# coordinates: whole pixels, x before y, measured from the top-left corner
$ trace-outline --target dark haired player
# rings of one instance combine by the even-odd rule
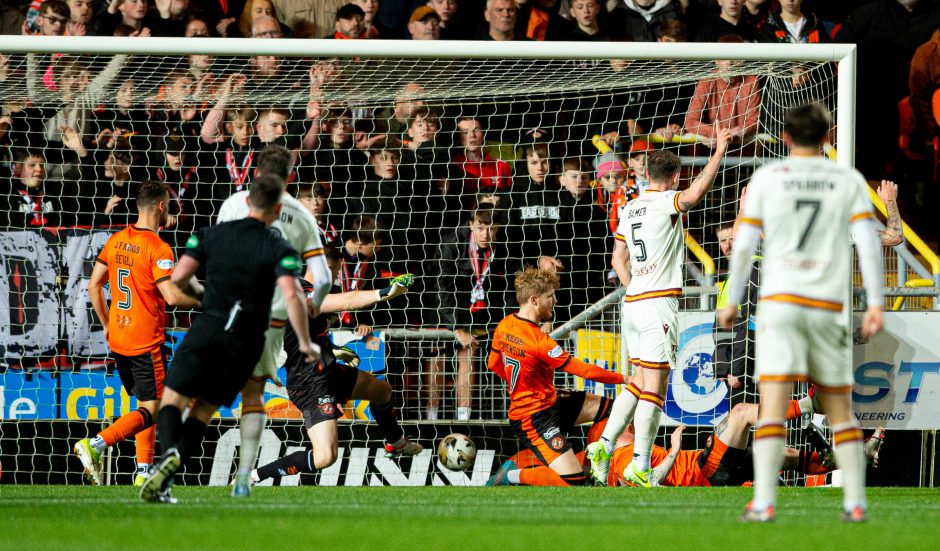
[[[88,285],[89,298],[101,323],[123,385],[129,394],[137,398],[139,408],[122,416],[91,439],[84,438],[74,444],[73,450],[84,466],[86,476],[95,486],[103,483],[101,455],[107,448],[132,436],[136,439],[138,478],[141,482],[153,460],[155,437],[153,418],[163,393],[163,385],[166,374],[166,352],[164,346],[165,309],[167,304],[184,308],[199,307],[199,301],[183,292],[170,280],[175,264],[175,257],[169,245],[160,239],[157,233],[167,222],[169,202],[168,186],[162,182],[146,181],[138,188],[136,200],[138,218],[135,224],[110,236],[97,258]],[[106,305],[103,290],[104,283],[109,283],[112,299],[109,309]]]
[[[310,334],[321,350],[321,362],[311,364],[300,350],[297,334],[288,327],[284,340],[284,347],[287,354],[287,379],[286,386],[289,398],[302,413],[306,430],[312,445],[312,450],[301,450],[253,470],[250,477],[251,485],[272,477],[279,477],[302,473],[314,473],[330,466],[336,461],[338,449],[337,419],[343,416],[340,408],[348,399],[369,400],[371,412],[384,436],[386,457],[413,456],[421,452],[422,446],[408,439],[398,423],[392,399],[392,389],[387,381],[378,380],[373,374],[356,369],[360,359],[347,347],[334,348],[328,334],[330,314],[366,308],[377,303],[390,300],[405,293],[414,280],[410,273],[393,278],[391,286],[376,290],[357,290],[327,295],[322,302],[320,315],[309,319]],[[327,261],[335,277],[344,256],[338,248],[326,246]],[[313,285],[302,279],[303,289],[309,297],[313,292]]]

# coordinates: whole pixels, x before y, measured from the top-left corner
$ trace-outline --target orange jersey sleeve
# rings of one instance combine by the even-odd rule
[[[131,226],[110,237],[96,260],[107,265],[111,299],[109,311],[109,345],[114,352],[129,356],[138,355],[160,346],[164,341],[165,316],[166,302],[156,285],[172,276],[175,260],[171,249],[156,233]]]
[[[514,314],[501,321],[494,334],[492,349],[488,364],[489,368],[507,381],[510,398],[509,419],[516,420],[522,419],[547,408],[555,403],[556,397],[554,382],[554,370],[566,367],[570,360],[570,355],[550,337],[544,334],[536,324]]]

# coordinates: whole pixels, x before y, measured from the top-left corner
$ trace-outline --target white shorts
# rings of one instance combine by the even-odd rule
[[[756,344],[756,371],[761,380],[786,381],[811,380],[824,390],[835,392],[846,392],[851,390],[853,383],[851,360],[851,335],[847,327],[845,314],[772,301],[760,301],[757,311]]]
[[[630,362],[635,367],[643,367],[655,369],[674,369],[676,362],[676,353],[678,341],[678,299],[674,297],[660,297],[625,303],[623,309],[625,320],[623,325]]]
[[[253,378],[263,380],[273,376],[283,362],[279,361],[279,356],[283,348],[285,326],[279,327],[269,327],[265,333],[265,341],[262,355],[254,369],[252,375]]]

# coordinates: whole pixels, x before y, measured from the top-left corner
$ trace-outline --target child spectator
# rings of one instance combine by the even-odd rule
[[[610,36],[606,30],[601,28],[598,18],[601,9],[598,0],[572,0],[569,4],[569,15],[571,19],[575,23],[564,39],[571,41],[606,41],[610,40]]]
[[[362,38],[371,39],[380,38],[380,33],[375,24],[375,17],[378,12],[380,5],[380,0],[353,0],[352,3],[362,9],[364,14],[363,21],[365,32]]]
[[[339,245],[342,225],[338,217],[331,215],[329,210],[330,188],[328,184],[321,182],[316,182],[312,184],[300,184],[298,188],[296,197],[313,215],[317,221],[324,243]]]
[[[455,18],[459,7],[458,0],[429,0],[426,5],[435,10],[440,20],[440,38],[446,40],[465,39],[470,38],[472,33],[468,32],[466,28],[462,27]]]
[[[471,214],[469,223],[444,238],[436,253],[429,272],[437,275],[430,288],[436,290],[438,325],[454,330],[456,342],[451,346],[445,346],[427,361],[425,418],[437,421],[444,380],[444,371],[447,358],[456,348],[457,372],[455,384],[457,421],[470,420],[473,396],[474,366],[477,351],[484,346],[489,334],[506,314],[509,284],[508,277],[516,269],[498,238],[500,228],[493,207],[485,205],[477,208]]]
[[[42,149],[25,149],[15,154],[11,178],[0,198],[0,225],[5,229],[40,229],[74,225],[75,219],[77,192],[63,194],[63,187],[46,179],[46,159]]]
[[[343,106],[329,110],[320,121],[319,138],[316,149],[306,157],[299,171],[300,181],[324,181],[330,183],[333,204],[338,206],[332,212],[346,212],[350,208],[347,204],[339,207],[338,203],[345,203],[348,199],[359,201],[361,185],[366,179],[366,167],[368,159],[365,153],[357,148],[354,143],[352,121],[349,110]]]
[[[595,174],[595,203],[606,212],[611,234],[615,233],[619,222],[620,212],[625,205],[637,195],[629,195],[624,185],[627,175],[627,167],[620,156],[607,148],[604,153],[595,158],[594,162]]]
[[[555,253],[557,259],[566,269],[560,274],[561,280],[555,314],[556,324],[564,323],[604,296],[610,243],[606,212],[594,202],[590,189],[590,165],[581,157],[568,157],[561,164],[561,173],[557,175],[559,216],[556,228],[557,248]]]

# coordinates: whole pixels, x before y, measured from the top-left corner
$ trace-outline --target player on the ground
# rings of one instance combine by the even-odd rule
[[[307,321],[308,313],[303,293],[296,279],[303,265],[299,254],[268,228],[279,217],[284,181],[271,175],[262,175],[253,180],[249,197],[250,217],[201,229],[187,241],[186,249],[172,276],[174,283],[188,282],[201,266],[205,267],[206,278],[202,314],[195,320],[175,355],[173,367],[168,376],[157,420],[158,432],[165,454],[153,465],[141,488],[140,497],[147,501],[173,502],[167,491],[183,459],[197,450],[204,436],[207,423],[219,406],[231,404],[250,377],[263,351],[275,285],[281,290],[290,322],[298,336],[298,347],[311,364],[319,359],[319,347],[310,340]],[[189,406],[189,414],[184,424],[181,413]]]
[[[241,416],[239,421],[241,442],[236,482],[232,490],[232,496],[249,497],[251,490],[248,477],[256,462],[259,442],[266,419],[263,400],[263,391],[265,380],[271,378],[277,381],[278,357],[284,343],[284,329],[287,324],[287,310],[281,293],[276,289],[272,304],[270,326],[266,332],[264,351],[242,393]],[[294,249],[300,252],[307,265],[308,276],[313,282],[314,291],[308,297],[314,311],[318,308],[332,285],[332,279],[323,254],[323,247],[316,220],[300,201],[284,192],[281,199],[281,216],[271,225]],[[291,169],[291,152],[279,145],[269,145],[261,150],[258,159],[258,169],[261,175],[269,174],[286,181]],[[218,219],[219,223],[244,218],[249,215],[248,190],[233,194],[222,204]]]
[[[758,404],[741,403],[736,405],[708,438],[705,448],[701,450],[681,450],[681,425],[672,433],[672,448],[667,450],[658,446],[653,446],[651,463],[654,475],[658,483],[665,486],[738,486],[753,480],[753,460],[748,441],[751,427],[758,422]],[[820,451],[787,447],[784,452],[783,470],[789,470],[811,475],[825,474],[835,469],[827,443]],[[634,435],[629,425],[617,442],[611,461],[609,480],[610,485],[630,485],[623,477],[623,471],[631,461]],[[809,397],[798,400],[791,400],[787,412],[787,419],[795,418],[812,412]],[[878,452],[882,441],[883,429],[878,429],[866,443],[865,450],[868,460],[876,465]]]
[[[507,382],[510,404],[508,415],[511,427],[522,445],[532,451],[542,464],[537,467],[520,469],[511,461],[505,462],[487,484],[518,484],[544,486],[584,485],[587,481],[581,466],[569,444],[567,432],[575,425],[593,421],[600,428],[609,416],[611,402],[608,398],[579,391],[556,390],[554,383],[555,371],[559,369],[586,379],[611,384],[624,383],[623,376],[583,362],[573,357],[540,329],[540,324],[551,321],[559,279],[555,272],[529,268],[515,276],[514,285],[519,311],[503,319],[496,328],[487,367]]]
[[[303,414],[305,428],[312,444],[312,450],[301,450],[251,471],[250,482],[255,484],[268,478],[285,476],[300,473],[314,473],[330,466],[336,461],[338,449],[337,419],[342,416],[341,407],[350,399],[370,401],[370,410],[384,436],[386,457],[413,456],[422,452],[422,446],[408,439],[398,422],[390,384],[356,368],[359,362],[358,356],[348,347],[333,347],[328,332],[330,314],[366,308],[377,303],[390,300],[405,293],[413,281],[413,275],[405,274],[394,278],[390,286],[376,290],[352,291],[327,295],[324,299],[318,316],[309,319],[310,335],[321,350],[321,364],[310,364],[299,350],[296,334],[288,327],[283,344],[287,353],[287,376],[286,385],[288,397]],[[326,246],[326,257],[334,278],[341,266],[342,252],[334,246]],[[307,295],[313,292],[313,285],[303,279],[302,284]]]
[[[139,408],[122,416],[92,439],[84,438],[74,444],[73,449],[85,468],[86,477],[95,485],[103,484],[101,456],[105,449],[134,435],[136,440],[138,479],[142,479],[153,460],[155,437],[153,418],[163,392],[166,364],[166,352],[164,346],[165,309],[167,304],[188,308],[199,307],[199,301],[183,292],[170,280],[175,264],[175,258],[170,246],[160,239],[157,232],[167,221],[169,201],[168,187],[163,182],[145,181],[139,188],[136,199],[138,218],[135,224],[111,236],[98,256],[88,283],[89,298],[102,325],[122,383],[129,395],[137,397]],[[103,293],[104,283],[109,283],[112,300],[108,309]]]
[[[629,422],[633,421],[636,427],[636,443],[633,462],[627,476],[636,486],[651,487],[650,452],[660,423],[670,369],[674,368],[678,334],[678,298],[682,292],[682,266],[684,259],[683,215],[700,202],[711,188],[731,138],[729,129],[718,130],[716,147],[708,163],[687,189],[677,192],[681,166],[678,156],[667,150],[652,151],[647,157],[648,190],[626,206],[618,228],[612,262],[621,282],[627,289],[624,308],[626,341],[631,364],[637,368],[637,379],[615,399],[611,418],[600,440],[590,445],[587,452],[592,465],[592,475],[598,483],[606,483],[612,445]]]
[[[785,445],[784,417],[794,380],[812,379],[834,434],[833,456],[844,475],[844,520],[854,522],[866,520],[865,477],[862,433],[851,412],[851,329],[843,312],[853,263],[848,237],[851,229],[866,289],[868,307],[863,317],[861,331],[864,338],[877,334],[883,326],[883,295],[880,244],[875,231],[866,181],[858,171],[839,166],[819,154],[831,127],[829,110],[817,103],[791,109],[784,120],[784,140],[790,150],[789,158],[760,167],[753,175],[731,259],[729,305],[718,313],[718,324],[728,328],[735,318],[752,254],[763,234],[763,279],[759,295],[756,358],[760,387],[761,405],[754,446],[754,498],[747,506],[741,520],[763,522],[775,519],[777,478]]]

